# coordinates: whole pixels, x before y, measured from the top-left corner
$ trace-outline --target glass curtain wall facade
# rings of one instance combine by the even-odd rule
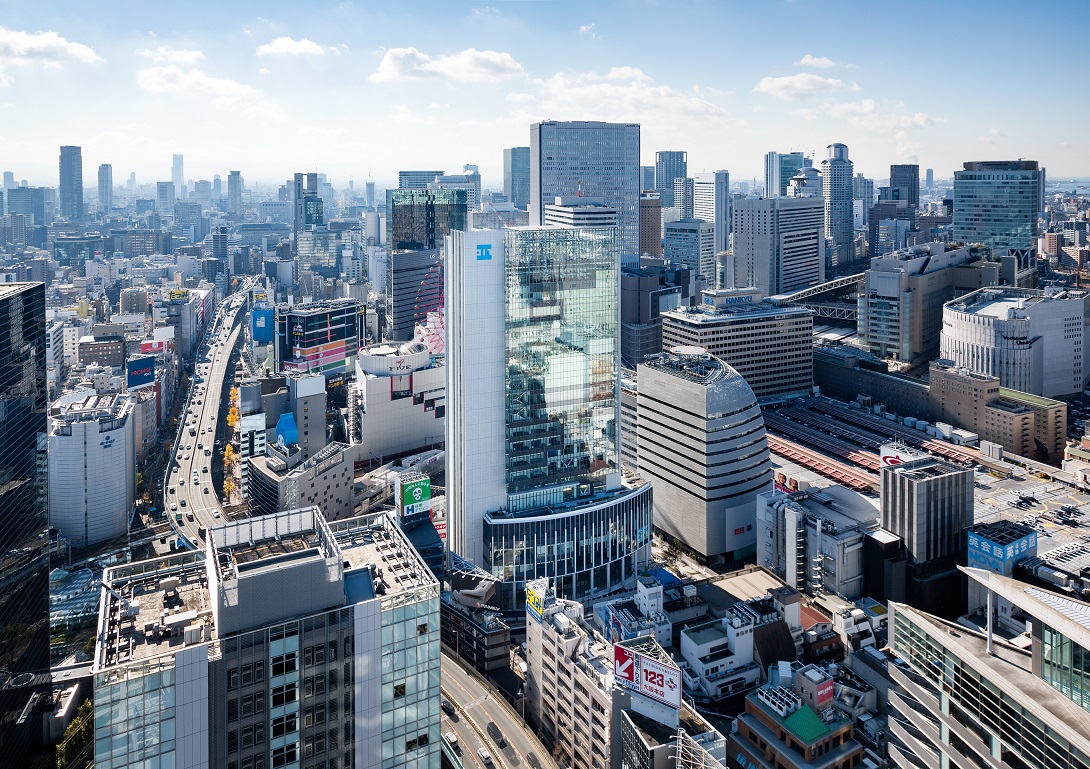
[[[971,243],[980,243],[995,248],[1035,248],[1037,215],[1040,210],[1044,171],[1038,169],[1037,161],[1013,161],[1009,162],[966,162],[963,170],[954,173],[954,209],[952,226],[954,238]]]
[[[7,554],[0,563],[0,744],[6,765],[36,767],[41,741],[41,711],[50,709],[49,613],[48,577],[49,569],[49,536],[39,537],[47,529],[47,512],[38,493],[40,484],[38,459],[39,437],[47,430],[45,285],[38,283],[15,283],[0,288],[0,504],[0,551]]]
[[[1042,678],[1048,683],[1085,709],[1090,710],[1090,651],[1045,623],[1042,627]]]
[[[462,189],[432,190],[424,189],[387,190],[388,250],[422,250],[439,248],[445,236],[453,230],[466,230],[468,192]]]

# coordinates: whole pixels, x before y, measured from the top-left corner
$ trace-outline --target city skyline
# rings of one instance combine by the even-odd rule
[[[1051,140],[1038,147],[1030,111],[1012,102],[1009,95],[1037,85],[1013,58],[960,58],[956,69],[942,65],[944,53],[921,36],[916,55],[891,68],[885,43],[844,2],[814,6],[797,2],[755,7],[551,4],[502,2],[494,5],[359,8],[347,3],[315,9],[276,4],[253,10],[217,7],[218,24],[210,27],[199,12],[161,21],[154,13],[133,23],[109,10],[11,9],[0,29],[0,113],[9,116],[0,133],[17,178],[52,187],[56,174],[56,146],[82,145],[86,169],[113,163],[119,181],[135,170],[139,182],[170,180],[172,154],[185,154],[188,178],[201,179],[239,168],[251,183],[279,181],[297,167],[324,170],[339,187],[369,177],[388,184],[406,164],[457,171],[465,163],[479,164],[486,187],[501,187],[503,148],[526,145],[532,121],[583,119],[641,123],[641,163],[651,164],[658,149],[685,149],[691,173],[727,168],[736,180],[763,179],[763,156],[771,148],[806,150],[820,162],[826,144],[844,142],[863,175],[882,178],[890,163],[916,162],[948,179],[964,160],[1035,156],[1054,178],[1090,175],[1090,162],[1080,150],[1078,114],[1050,128]],[[974,41],[1007,34],[1016,20],[1014,3],[993,4],[985,18],[971,9],[925,2],[913,8],[922,19],[932,15],[952,29],[972,29]],[[670,13],[686,20],[687,48],[703,51],[698,64],[632,47],[640,31],[668,24]],[[77,129],[49,118],[59,100],[76,112],[99,102],[105,92],[123,107],[111,121]],[[745,29],[780,28],[788,21],[799,28],[798,38],[771,51]],[[1075,27],[1059,25],[1051,33],[1060,62],[1075,43]],[[805,36],[834,20],[844,28],[840,35]],[[722,46],[723,30],[740,31]],[[931,58],[942,77],[927,75]],[[177,121],[187,111],[200,119]],[[433,141],[440,129],[448,141]]]

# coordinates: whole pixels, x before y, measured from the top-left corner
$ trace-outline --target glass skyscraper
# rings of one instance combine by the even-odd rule
[[[790,180],[803,166],[804,156],[802,152],[782,153],[771,151],[766,154],[765,161],[765,198],[786,197]]]
[[[619,349],[619,258],[612,227],[532,227],[452,233],[448,248],[447,320],[451,354],[448,358],[448,496],[451,512],[451,549],[505,582],[499,598],[504,609],[521,608],[524,582],[548,576],[564,596],[583,597],[614,589],[635,573],[635,560],[649,541],[651,510],[650,487],[628,488],[620,480],[618,373]]]
[[[531,225],[543,224],[544,206],[552,203],[556,197],[579,195],[600,198],[604,204],[617,211],[617,243],[622,256],[639,254],[640,236],[639,205],[641,186],[640,145],[640,125],[631,124],[579,121],[565,122],[545,121],[531,125],[531,145],[529,221]]]
[[[454,230],[466,229],[467,205],[468,192],[464,189],[387,189],[388,245],[389,250],[422,250],[438,248],[444,237]]]
[[[675,179],[687,177],[687,152],[681,151],[660,151],[656,153],[655,176],[655,190],[659,192],[663,207],[669,207],[677,205],[675,191]]]
[[[510,203],[516,208],[525,210],[529,204],[530,196],[530,147],[514,147],[504,149],[504,193]]]
[[[60,214],[70,222],[78,222],[83,220],[85,213],[83,197],[83,179],[81,146],[62,146],[60,150],[59,165],[59,200]]]
[[[1037,215],[1043,208],[1044,169],[1039,169],[1037,161],[965,162],[963,170],[954,173],[954,207],[952,227],[954,238],[971,243],[980,243],[995,248],[1031,248],[1035,247]]]
[[[0,746],[4,765],[35,767],[42,737],[41,713],[50,709],[49,608],[48,584],[49,548],[47,513],[39,498],[38,458],[39,436],[46,432],[45,290],[41,283],[12,283],[0,288],[0,531],[0,609]]]

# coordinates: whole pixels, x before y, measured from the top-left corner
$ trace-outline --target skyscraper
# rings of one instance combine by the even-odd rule
[[[651,165],[647,166],[641,166],[641,192],[652,191],[656,188],[654,182],[655,176],[655,166]]]
[[[687,152],[681,151],[660,151],[656,153],[655,178],[655,188],[660,194],[663,207],[670,207],[675,206],[675,179],[687,177]]]
[[[504,150],[504,193],[510,203],[516,208],[525,210],[529,204],[530,198],[530,147],[512,147]]]
[[[890,166],[890,187],[905,190],[900,199],[906,200],[911,208],[918,209],[919,203],[919,164],[895,164]]]
[[[640,125],[630,124],[578,121],[572,122],[545,121],[531,125],[531,151],[529,220],[531,225],[541,225],[544,207],[556,198],[582,194],[602,198],[605,204],[616,210],[618,215],[617,241],[622,256],[639,254]]]
[[[694,196],[694,188],[693,179],[689,177],[676,177],[673,183],[673,192],[674,208],[678,209],[679,218],[684,219],[693,218]]]
[[[853,165],[848,156],[848,147],[840,142],[827,146],[828,157],[822,162],[823,193],[825,209],[825,231],[833,246],[832,266],[848,263],[854,259],[854,238],[852,196]]]
[[[779,153],[771,150],[765,157],[765,198],[773,198],[787,195],[789,181],[803,165],[804,156],[802,152]]]
[[[443,171],[410,171],[399,171],[399,189],[426,189],[430,183],[434,181],[437,176],[442,176],[446,173]]]
[[[173,182],[168,181],[156,182],[156,203],[158,212],[163,215],[172,215],[174,212],[174,207],[176,200],[175,187]]]
[[[710,222],[689,218],[665,224],[664,230],[663,245],[664,256],[672,267],[686,267],[696,274],[703,275],[706,287],[716,288],[716,252],[714,248],[714,225]]]
[[[101,164],[98,170],[98,205],[100,213],[104,216],[109,214],[113,205],[113,193],[112,166],[108,164]]]
[[[186,197],[186,186],[184,174],[183,158],[183,154],[174,154],[172,160],[172,172],[171,179],[175,187],[175,194],[177,199],[181,199]]]
[[[1043,209],[1044,169],[1040,168],[1036,160],[965,162],[963,170],[954,173],[954,208],[952,228],[955,239],[988,245],[994,248],[1034,248],[1036,237],[1037,213]]]
[[[41,742],[41,712],[50,708],[49,609],[48,584],[49,562],[49,537],[41,537],[47,526],[47,516],[38,488],[46,479],[38,477],[39,436],[44,436],[47,428],[45,288],[42,283],[8,283],[0,291],[0,411],[0,462],[4,469],[4,482],[0,490],[0,547],[6,555],[0,562],[0,624],[4,638],[0,656],[6,682],[0,688],[0,743],[4,750],[3,764],[13,766],[37,766],[36,751]]]
[[[712,223],[715,227],[714,249],[717,254],[728,249],[731,225],[729,187],[729,173],[725,170],[719,170],[714,172],[697,174],[693,177],[693,217]]]
[[[240,171],[230,171],[228,179],[228,212],[241,215],[243,207],[242,200],[242,196],[244,183]]]
[[[62,146],[60,150],[59,169],[59,194],[60,214],[69,221],[78,222],[83,220],[85,213],[83,198],[83,179],[81,146]]]
[[[548,576],[556,582],[557,594],[575,598],[598,595],[615,589],[631,578],[651,539],[651,486],[627,487],[621,482],[619,453],[618,328],[619,260],[614,228],[529,227],[516,229],[456,231],[447,239],[447,413],[449,546],[452,552],[483,568],[503,583],[496,599],[504,610],[522,609],[525,581]]]
[[[787,294],[825,281],[825,266],[824,205],[821,197],[785,197],[771,198],[739,197],[733,203],[733,245],[732,284],[725,287],[745,288],[752,286],[760,289],[764,295]]]
[[[661,200],[657,192],[647,190],[641,193],[640,204],[640,255],[662,256],[662,229]]]
[[[926,188],[930,190],[934,187],[934,169],[928,168],[925,173],[925,180]]]

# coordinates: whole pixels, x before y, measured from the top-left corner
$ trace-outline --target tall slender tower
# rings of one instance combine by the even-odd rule
[[[184,199],[186,196],[186,189],[184,173],[184,160],[182,154],[174,154],[172,160],[172,175],[171,179],[175,187],[175,191],[176,199]]]
[[[101,164],[98,170],[98,202],[99,210],[102,215],[108,215],[112,208],[113,204],[113,190],[112,167],[110,164]]]
[[[547,576],[555,581],[557,594],[580,600],[613,591],[634,575],[650,544],[651,486],[630,487],[621,482],[619,449],[619,305],[620,261],[613,227],[557,227],[454,231],[447,239],[447,413],[449,544],[452,553],[491,573],[501,584],[496,601],[504,611],[521,610],[525,582]]]
[[[74,222],[82,221],[85,214],[83,196],[83,179],[81,146],[60,146],[59,179],[60,212],[63,217]]]
[[[827,146],[828,157],[822,162],[823,193],[825,209],[825,231],[833,246],[831,267],[850,262],[854,258],[853,217],[853,179],[854,167],[848,156],[848,147],[841,143],[835,143]]]
[[[242,203],[243,181],[240,171],[230,171],[228,179],[228,208],[230,213],[242,214]]]
[[[655,178],[655,190],[659,192],[663,207],[671,207],[676,205],[675,198],[675,179],[687,177],[687,151],[660,151],[656,153]]]

